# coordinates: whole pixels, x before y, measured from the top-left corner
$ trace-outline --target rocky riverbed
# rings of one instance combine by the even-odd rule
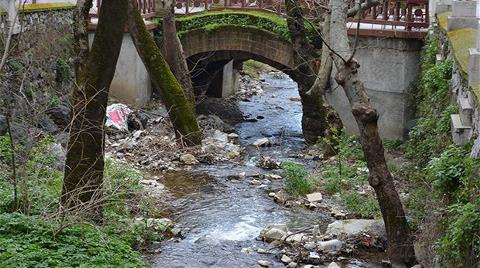
[[[335,198],[316,193],[307,196],[295,197],[286,195],[278,164],[285,160],[297,162],[311,170],[324,160],[321,151],[314,148],[304,148],[301,130],[301,109],[296,84],[282,73],[272,72],[263,75],[261,81],[242,75],[239,94],[228,100],[206,100],[206,107],[217,106],[213,110],[199,108],[204,114],[199,116],[199,123],[203,130],[204,140],[201,147],[181,148],[176,144],[172,128],[164,110],[157,105],[143,112],[148,119],[135,130],[127,132],[112,131],[108,136],[107,147],[108,156],[143,171],[149,177],[142,182],[149,193],[158,197],[158,208],[176,224],[171,239],[152,245],[151,253],[146,256],[152,267],[378,267],[384,257],[385,240],[383,221],[347,219],[351,216],[344,211]]]

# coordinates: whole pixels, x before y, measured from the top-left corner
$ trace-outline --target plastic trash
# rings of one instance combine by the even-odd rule
[[[118,103],[119,104],[113,104],[108,106],[107,109],[106,121],[105,125],[108,127],[113,127],[119,130],[128,132],[128,124],[127,120],[128,116],[132,111],[133,110],[129,109],[127,105]]]

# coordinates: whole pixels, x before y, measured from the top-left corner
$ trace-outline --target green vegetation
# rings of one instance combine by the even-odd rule
[[[68,3],[38,3],[34,4],[26,4],[21,6],[20,10],[19,8],[20,12],[32,12],[41,11],[52,10],[67,9],[71,9],[75,8],[75,5]]]
[[[452,145],[450,130],[450,115],[458,111],[457,107],[450,104],[449,86],[451,75],[451,61],[445,61],[439,64],[435,64],[435,55],[439,52],[438,39],[434,36],[430,36],[426,41],[422,56],[422,69],[416,91],[419,100],[417,113],[420,118],[417,124],[409,134],[409,138],[402,148],[410,162],[402,165],[396,174],[408,179],[410,194],[407,204],[412,224],[422,230],[419,234],[419,240],[426,247],[435,248],[445,267],[471,267],[478,259],[480,252],[480,237],[477,232],[480,228],[480,208],[479,197],[480,183],[478,179],[480,168],[479,162],[470,158],[471,145],[461,146]]]
[[[248,75],[253,78],[260,78],[260,73],[268,68],[269,68],[268,65],[262,63],[254,60],[248,60],[243,63],[243,71]]]
[[[285,186],[286,190],[289,194],[298,195],[302,195],[310,193],[314,190],[314,186],[313,181],[309,178],[308,173],[301,165],[291,162],[286,161],[281,163],[280,168],[281,166],[281,175],[285,180]]]
[[[343,203],[350,212],[358,215],[364,218],[372,218],[380,215],[379,205],[374,195],[366,192],[358,191],[368,184],[368,171],[361,146],[354,136],[345,135],[345,130],[332,129],[332,138],[328,139],[322,139],[323,147],[327,146],[332,148],[336,155],[334,160],[325,163],[321,168],[320,177],[322,178],[321,182],[321,186],[323,190],[330,194],[340,194]]]
[[[162,240],[162,233],[169,227],[153,229],[151,224],[135,219],[135,214],[159,216],[159,212],[153,209],[152,198],[145,195],[139,182],[142,178],[141,174],[119,163],[106,160],[104,194],[104,221],[102,225],[93,224],[82,219],[80,210],[74,214],[64,213],[58,210],[63,174],[58,168],[59,158],[53,139],[49,137],[40,139],[29,151],[24,145],[17,145],[15,150],[17,159],[28,159],[24,165],[17,163],[17,190],[19,194],[18,205],[13,202],[13,186],[11,178],[11,153],[9,136],[0,136],[0,243],[5,246],[0,247],[0,267],[143,267],[144,263],[137,249],[145,247],[149,241]]]
[[[188,31],[199,29],[203,29],[207,32],[213,32],[217,27],[225,25],[250,26],[277,34],[282,40],[289,42],[290,38],[289,32],[286,20],[282,17],[268,12],[256,11],[226,10],[220,11],[210,11],[188,16],[180,17],[176,19],[178,26],[178,34],[180,37]],[[307,34],[308,40],[317,47],[321,47],[321,41],[318,36],[309,24],[306,24]]]

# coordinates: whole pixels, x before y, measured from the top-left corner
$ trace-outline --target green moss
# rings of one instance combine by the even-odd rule
[[[285,41],[290,42],[290,36],[286,19],[278,15],[266,12],[258,11],[221,10],[223,11],[210,11],[188,16],[176,18],[179,37],[191,30],[201,29],[210,30],[215,29],[221,25],[227,25],[248,26],[274,33]],[[319,37],[311,26],[307,23],[306,27],[307,33],[307,39],[316,47],[321,47],[321,41]]]
[[[451,12],[445,12],[443,13],[437,14],[437,20],[440,27],[445,31],[447,30],[448,20],[448,16],[452,15],[451,14]]]
[[[40,3],[36,4],[26,4],[18,10],[22,12],[27,12],[25,13],[31,12],[42,11],[55,10],[68,9],[72,9],[76,6],[75,5],[68,3]]]
[[[459,65],[460,68],[463,73],[466,74],[468,69],[468,52],[469,48],[472,48],[476,46],[476,38],[477,30],[470,28],[464,28],[462,29],[455,30],[448,32],[448,36],[452,45],[452,49],[455,59]]]
[[[135,27],[137,31],[137,48],[139,51],[150,75],[154,83],[161,90],[161,95],[169,113],[170,118],[176,130],[181,137],[184,143],[191,145],[196,145],[201,143],[201,134],[196,119],[196,114],[193,106],[186,97],[182,88],[169,67],[155,41],[145,26],[143,19],[138,12],[134,18]]]

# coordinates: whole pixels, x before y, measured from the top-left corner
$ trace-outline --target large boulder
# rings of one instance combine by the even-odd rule
[[[365,233],[375,236],[380,237],[386,238],[386,233],[384,224],[383,220],[354,219],[347,220],[338,220],[328,225],[326,232],[327,235],[332,235],[339,236],[343,235],[347,236],[353,236]]]
[[[286,225],[284,224],[269,224],[266,228],[261,231],[260,236],[261,238],[267,242],[272,242],[277,240],[281,240],[283,237],[287,235],[288,229]]]

